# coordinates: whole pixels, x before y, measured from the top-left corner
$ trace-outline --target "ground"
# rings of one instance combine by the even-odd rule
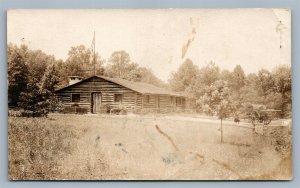
[[[286,131],[286,126],[274,129],[264,136],[254,133],[250,125],[244,122],[237,124],[230,120],[224,121],[224,143],[220,143],[220,120],[207,117],[170,115],[166,116],[146,115],[81,115],[53,114],[46,118],[31,118],[9,117],[9,178],[14,179],[62,179],[109,180],[113,179],[124,180],[143,180],[152,179],[159,180],[163,179],[180,180],[196,179],[207,180],[290,179],[292,178],[290,133]],[[282,124],[278,121],[272,125]]]

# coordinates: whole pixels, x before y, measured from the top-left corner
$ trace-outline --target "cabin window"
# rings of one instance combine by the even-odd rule
[[[151,96],[147,95],[145,101],[148,105],[150,102],[150,97]]]
[[[121,94],[114,94],[114,102],[122,102],[123,95]]]
[[[72,94],[71,98],[71,102],[80,102],[80,94]]]

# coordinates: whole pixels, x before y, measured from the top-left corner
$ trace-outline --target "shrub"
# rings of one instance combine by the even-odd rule
[[[127,111],[123,109],[120,111],[120,115],[127,115]]]
[[[126,115],[127,114],[127,110],[121,107],[119,108],[112,108],[110,111],[111,114],[122,115]]]
[[[122,110],[118,108],[112,108],[110,111],[111,114],[114,114],[119,115],[120,111]]]
[[[101,108],[101,113],[110,113],[111,109],[111,106],[108,104],[103,104],[105,105],[101,105],[100,110]]]
[[[58,109],[58,105],[59,103],[56,97],[49,91],[45,89],[40,88],[38,84],[36,83],[31,83],[27,85],[27,90],[21,93],[20,96],[20,102],[17,104],[23,109],[22,114],[22,116],[27,117],[46,117],[47,115],[50,111],[54,111]]]

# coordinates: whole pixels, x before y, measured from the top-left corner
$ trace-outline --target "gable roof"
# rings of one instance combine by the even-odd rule
[[[58,92],[65,89],[81,83],[94,77],[97,77],[114,83],[125,87],[142,94],[151,94],[162,95],[179,96],[184,97],[184,95],[182,93],[171,91],[167,89],[158,87],[151,84],[146,83],[142,82],[138,82],[130,81],[124,79],[118,78],[113,78],[102,76],[92,76],[74,84],[61,88],[55,91],[56,92]]]

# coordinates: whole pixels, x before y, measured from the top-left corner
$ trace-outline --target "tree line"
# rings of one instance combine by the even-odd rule
[[[257,73],[251,73],[246,75],[243,69],[240,65],[236,65],[233,71],[225,70],[221,70],[214,62],[209,62],[207,65],[200,68],[187,58],[183,64],[179,67],[177,71],[172,73],[169,82],[171,88],[176,91],[185,93],[188,98],[188,106],[200,112],[204,112],[208,114],[229,113],[233,116],[241,112],[244,107],[250,104],[257,105],[263,105],[267,108],[281,110],[276,116],[283,117],[291,117],[291,108],[292,102],[291,87],[291,67],[287,65],[279,65],[271,71],[264,69],[259,70]],[[220,116],[227,116],[224,114]]]
[[[212,62],[200,68],[189,59],[184,61],[177,71],[171,73],[170,78],[166,84],[154,75],[151,69],[139,66],[137,63],[131,61],[130,55],[124,50],[112,52],[110,58],[104,59],[97,53],[95,53],[90,49],[82,45],[69,48],[68,56],[65,61],[56,59],[53,55],[49,55],[40,50],[31,50],[25,45],[18,46],[14,44],[10,43],[7,48],[8,62],[8,86],[9,106],[14,107],[21,108],[26,116],[41,116],[45,115],[50,111],[54,111],[61,106],[53,94],[53,91],[68,84],[68,76],[81,76],[85,78],[94,75],[94,65],[96,74],[111,77],[117,77],[131,81],[146,82],[157,86],[171,89],[175,91],[182,92],[187,96],[187,107],[203,113],[213,114],[217,103],[222,98],[222,103],[230,104],[230,108],[236,109],[235,112],[243,105],[248,103],[253,104],[262,104],[270,108],[281,110],[280,117],[291,117],[291,67],[280,65],[272,71],[261,69],[257,73],[245,74],[243,68],[238,64],[233,71],[222,70]]]
[[[45,115],[50,111],[56,110],[59,105],[53,93],[57,89],[62,87],[68,85],[68,76],[81,76],[85,78],[92,76],[95,74],[98,75],[125,79],[131,81],[143,82],[152,84],[161,87],[166,87],[166,84],[155,76],[151,69],[139,66],[137,63],[131,61],[129,54],[123,50],[113,52],[109,59],[105,60],[97,53],[94,54],[91,49],[81,45],[70,48],[67,59],[64,61],[60,59],[58,61],[53,55],[49,55],[40,50],[31,50],[25,45],[18,46],[14,44],[10,43],[7,48],[8,64],[8,85],[9,107],[21,108],[26,116],[41,116]]]

